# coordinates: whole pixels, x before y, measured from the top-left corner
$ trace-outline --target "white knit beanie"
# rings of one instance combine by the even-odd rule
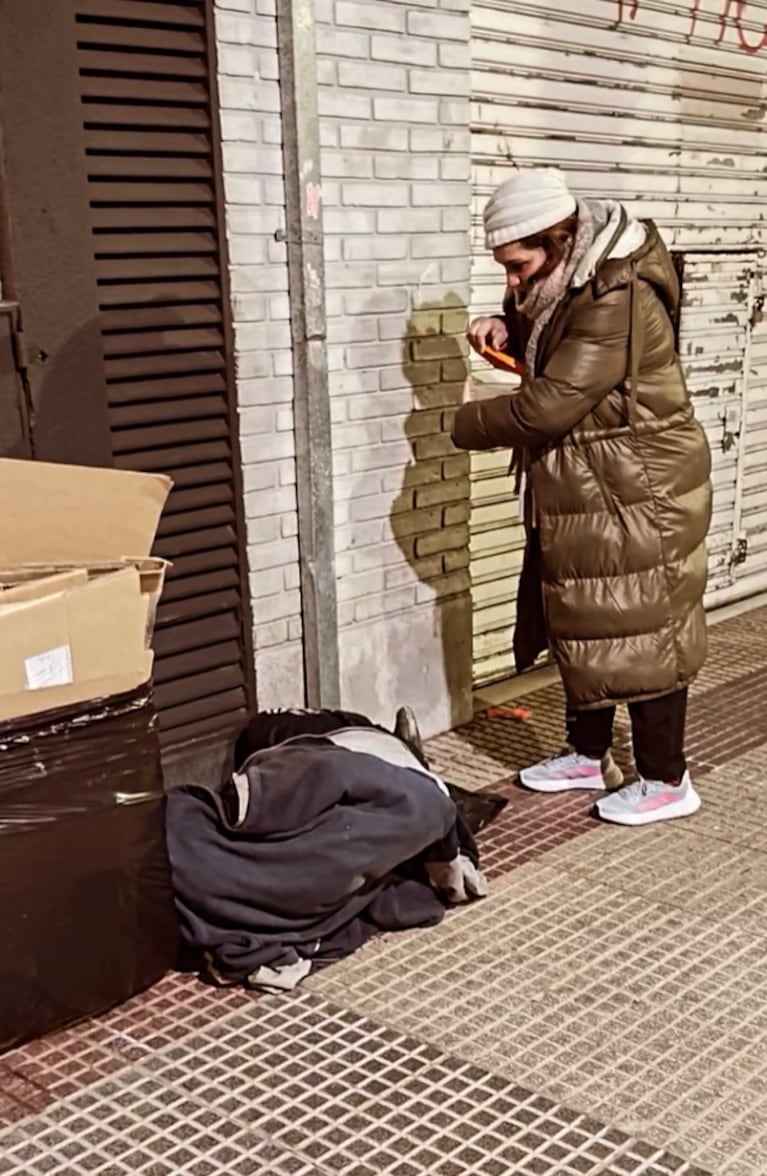
[[[499,246],[518,241],[546,230],[573,214],[577,207],[577,201],[568,189],[565,175],[559,169],[527,169],[517,171],[494,191],[484,208],[484,222],[487,248],[491,250]]]

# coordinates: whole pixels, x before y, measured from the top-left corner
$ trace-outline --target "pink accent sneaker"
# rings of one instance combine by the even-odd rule
[[[701,800],[694,788],[688,771],[678,785],[640,779],[609,797],[600,799],[596,804],[597,814],[606,821],[627,826],[640,826],[695,814],[701,808]]]
[[[556,793],[577,790],[603,791],[618,788],[623,782],[623,776],[609,751],[601,761],[567,750],[559,755],[519,772],[519,780],[526,788],[543,793]]]

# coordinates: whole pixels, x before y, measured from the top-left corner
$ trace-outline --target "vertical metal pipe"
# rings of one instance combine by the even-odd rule
[[[290,289],[294,379],[294,419],[298,506],[298,528],[304,652],[306,705],[313,707],[338,707],[340,694],[334,531],[331,435],[327,351],[319,129],[313,0],[277,0],[277,16],[286,196],[286,238]]]

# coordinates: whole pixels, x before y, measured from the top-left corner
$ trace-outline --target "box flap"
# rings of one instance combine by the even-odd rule
[[[17,692],[10,694],[0,693],[0,722],[21,718],[89,701],[99,702],[111,697],[129,692],[148,682],[151,676],[153,659],[151,653],[146,652],[142,666],[130,672],[27,692]]]
[[[53,595],[73,587],[84,586],[88,580],[88,571],[83,568],[33,579],[23,578],[16,583],[0,584],[0,608],[15,603],[35,600],[41,597]]]
[[[172,486],[171,478],[161,475],[0,458],[0,567],[11,568],[24,564],[84,563],[149,556],[161,515]]]

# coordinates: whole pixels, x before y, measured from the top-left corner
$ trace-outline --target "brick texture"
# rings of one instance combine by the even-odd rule
[[[466,569],[446,566],[444,554],[468,543],[465,522],[449,525],[466,503],[468,468],[446,439],[451,409],[460,399],[465,361],[465,308],[469,297],[468,54],[457,51],[469,43],[469,17],[436,4],[387,0],[336,0],[318,30],[320,93],[325,188],[328,283],[338,534],[340,620],[343,642],[356,644],[356,624],[419,608],[468,591]],[[352,58],[348,57],[341,34],[354,37]]]
[[[469,717],[471,674],[467,519],[468,461],[453,450],[447,435],[466,372],[465,325],[470,283],[469,28],[467,5],[454,0],[316,0],[318,99],[321,135],[337,562],[343,699],[386,719],[393,704],[407,701],[417,705],[430,732]],[[273,238],[284,217],[275,21],[268,0],[217,0],[226,182],[255,621],[259,665],[283,648],[294,649],[268,696],[259,682],[261,704],[296,703],[300,697],[296,647],[300,630],[292,437],[289,311],[285,249]]]
[[[216,0],[216,21],[227,232],[238,388],[240,439],[243,465],[258,696],[261,706],[295,705],[303,700],[300,594],[298,587],[296,492],[292,411],[293,390],[286,248],[274,236],[285,225],[282,144],[276,22],[271,0]]]

